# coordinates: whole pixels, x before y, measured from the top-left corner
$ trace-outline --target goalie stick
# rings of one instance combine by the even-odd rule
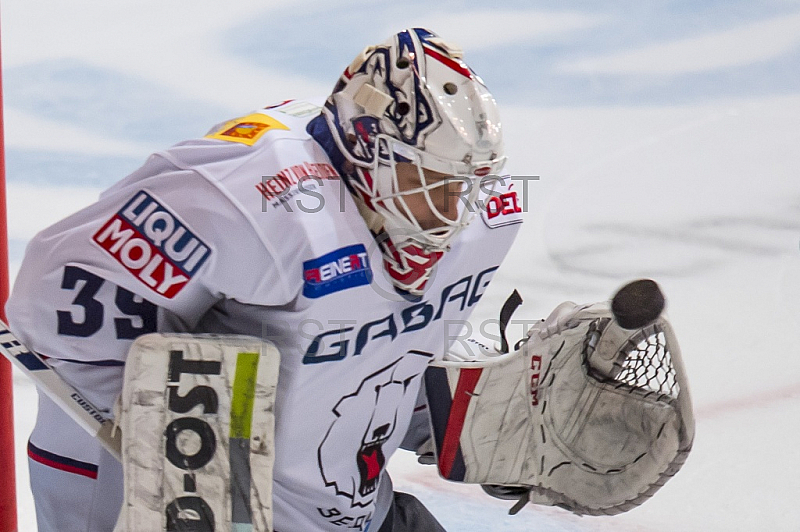
[[[113,421],[109,419],[77,390],[63,380],[42,355],[26,347],[9,329],[6,323],[0,320],[0,352],[24,373],[80,426],[99,441],[103,447],[117,459],[121,461],[121,432],[117,427],[115,431]]]

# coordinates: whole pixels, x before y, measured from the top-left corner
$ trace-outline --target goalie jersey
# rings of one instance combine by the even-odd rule
[[[144,333],[160,331],[248,334],[274,342],[281,355],[275,411],[274,526],[279,531],[377,530],[389,505],[392,487],[383,469],[407,432],[425,367],[445,352],[485,290],[507,252],[521,221],[521,201],[509,179],[482,201],[482,211],[438,263],[422,298],[399,294],[386,277],[380,249],[340,177],[341,170],[325,149],[318,107],[310,102],[290,101],[215,127],[206,137],[181,143],[150,157],[142,167],[103,193],[98,202],[41,232],[30,243],[7,308],[12,328],[30,347],[51,358],[64,377],[101,407],[110,409],[121,389],[122,366],[132,341]],[[73,460],[96,463],[89,449],[68,448],[58,426],[42,427],[41,417],[31,441],[37,449]]]

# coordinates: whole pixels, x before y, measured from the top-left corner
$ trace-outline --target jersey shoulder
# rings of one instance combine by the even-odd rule
[[[306,100],[286,100],[279,103],[267,106],[261,109],[216,125],[204,137],[208,139],[212,139],[249,146],[254,146],[265,136],[290,136],[292,131],[304,131],[307,124],[310,120],[321,113],[322,109],[317,102]]]
[[[240,174],[244,165],[255,160],[260,174],[273,175],[281,169],[282,159],[291,159],[293,152],[301,152],[313,141],[305,129],[309,121],[321,113],[321,108],[314,103],[302,100],[290,100],[280,104],[263,108],[220,123],[212,127],[204,136],[183,141],[156,155],[181,168],[191,168],[210,180],[223,181],[233,175]]]
[[[293,241],[301,245],[302,235],[284,220],[265,216],[264,176],[283,174],[289,176],[286,169],[305,164],[320,167],[328,160],[304,129],[315,108],[308,102],[302,106],[307,116],[291,116],[282,122],[273,116],[278,112],[266,109],[226,122],[203,137],[183,142],[150,156],[141,167],[105,191],[96,203],[45,230],[34,240],[25,268],[33,273],[33,263],[47,263],[53,270],[66,263],[82,264],[84,269],[164,306],[176,309],[197,300],[230,297],[268,305],[283,304],[292,299],[301,283],[288,273],[292,255],[275,235],[293,234]],[[278,106],[303,115],[297,103],[292,107],[290,102]]]
[[[355,238],[353,226],[360,227],[358,213],[341,182],[340,176],[322,147],[306,130],[309,122],[320,114],[320,106],[304,100],[290,100],[217,125],[204,137],[183,142],[152,156],[146,165],[119,186],[136,193],[142,188],[156,200],[164,197],[164,204],[176,205],[176,213],[203,211],[192,217],[193,225],[214,236],[213,242],[228,251],[216,253],[216,261],[239,263],[232,271],[247,269],[242,262],[245,255],[253,257],[246,262],[260,264],[265,281],[245,291],[238,291],[235,299],[260,304],[278,304],[273,297],[265,299],[259,295],[263,292],[276,293],[275,284],[281,285],[285,300],[290,300],[299,289],[303,278],[295,273],[301,269],[303,261],[324,254],[330,244],[344,239],[342,246],[350,245]],[[170,199],[163,196],[168,187],[172,193]],[[136,200],[128,191],[126,201]]]

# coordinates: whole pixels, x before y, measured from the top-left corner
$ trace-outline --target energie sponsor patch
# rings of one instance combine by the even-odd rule
[[[304,274],[303,296],[310,298],[318,298],[339,291],[358,286],[371,284],[372,278],[372,272],[365,247],[362,243],[337,249],[320,257],[303,262]]]
[[[194,232],[166,207],[146,191],[140,191],[97,231],[92,240],[113,257],[134,276],[155,292],[170,299],[180,292],[211,254],[211,250]]]

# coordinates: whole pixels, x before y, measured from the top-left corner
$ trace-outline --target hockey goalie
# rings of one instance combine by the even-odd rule
[[[387,466],[394,452],[422,427],[445,478],[484,485],[490,494],[569,508],[580,513],[615,513],[640,503],[677,470],[692,445],[693,423],[686,381],[675,337],[662,313],[663,299],[654,283],[641,280],[618,294],[611,305],[562,305],[514,347],[466,349],[461,341],[449,346],[448,325],[466,323],[510,250],[523,220],[521,191],[503,170],[507,158],[497,101],[457,46],[425,28],[408,28],[363,49],[343,71],[327,98],[287,100],[248,112],[146,158],[143,165],[102,193],[96,202],[38,233],[29,243],[7,306],[10,330],[0,332],[0,347],[32,373],[42,374],[37,419],[28,444],[30,478],[39,532],[175,531],[444,532],[436,516],[412,495],[395,491]],[[122,434],[122,464],[116,446],[103,446],[100,436],[115,422]],[[64,408],[76,410],[95,430],[88,431]],[[424,383],[430,409],[416,410]],[[62,403],[46,391],[61,385]]]
[[[488,494],[518,501],[510,513],[516,513],[527,502],[559,506],[578,514],[611,515],[627,511],[643,503],[681,468],[691,448],[694,435],[694,422],[686,376],[676,338],[667,318],[663,316],[664,298],[655,282],[641,279],[623,287],[611,302],[580,306],[570,302],[558,306],[547,319],[534,325],[512,353],[507,354],[472,341],[456,343],[442,367],[429,369],[425,379],[431,409],[437,465],[443,478],[482,485]]]

